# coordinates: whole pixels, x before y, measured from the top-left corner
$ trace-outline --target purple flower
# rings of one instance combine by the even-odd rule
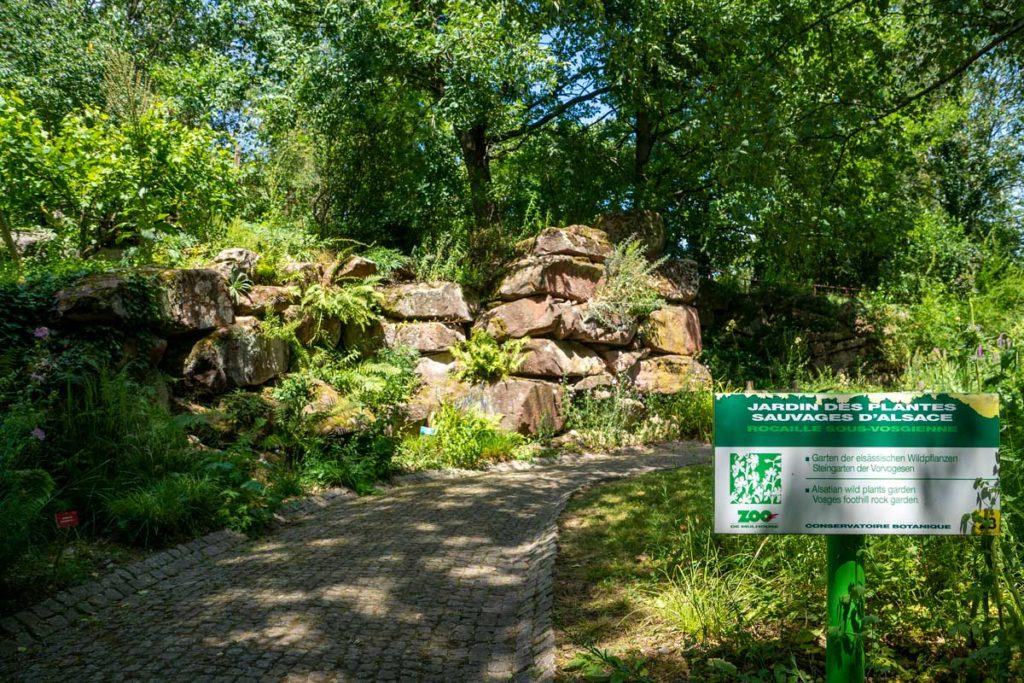
[[[1001,333],[997,339],[997,345],[999,349],[1003,349],[1004,348],[1006,344],[1006,340],[1004,334]]]
[[[44,339],[48,337],[50,332],[48,328],[44,326],[40,326],[35,329],[33,334],[36,339]]]
[[[44,379],[44,377],[38,373],[32,372],[30,375],[30,377],[33,381],[38,382],[42,382]]]
[[[978,359],[981,359],[984,355],[984,350],[982,345],[979,345],[976,350],[975,354]]]
[[[44,430],[38,427],[36,427],[30,432],[31,436],[39,441],[44,441],[46,437],[46,434]]]

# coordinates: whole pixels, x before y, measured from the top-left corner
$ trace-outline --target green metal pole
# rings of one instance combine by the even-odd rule
[[[863,642],[861,635],[863,621],[864,569],[859,553],[864,543],[864,535],[829,535],[827,539],[827,598],[826,683],[862,683],[864,679],[865,660]]]

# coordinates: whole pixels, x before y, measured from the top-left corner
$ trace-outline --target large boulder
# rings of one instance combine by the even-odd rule
[[[444,353],[425,355],[419,358],[414,371],[423,383],[429,383],[433,381],[441,380],[445,379],[454,372],[457,362],[451,353],[444,352]]]
[[[525,343],[523,360],[515,374],[522,376],[559,378],[568,377],[576,378],[599,374],[605,371],[605,364],[598,354],[580,343],[565,341],[555,341],[548,339],[530,339]]]
[[[687,259],[667,261],[661,265],[653,276],[654,289],[667,302],[675,304],[690,304],[696,300],[699,289],[699,278],[697,262]]]
[[[267,285],[253,285],[248,291],[239,295],[236,304],[237,315],[263,317],[268,310],[274,313],[279,314],[298,301],[298,291],[293,287],[287,287]]]
[[[137,273],[112,272],[90,275],[56,294],[56,310],[63,320],[75,323],[112,323],[137,325],[153,324],[166,334],[180,334],[202,331],[230,324],[234,319],[234,311],[230,295],[224,280],[216,271],[208,269],[170,269],[141,271]]]
[[[289,261],[280,267],[281,280],[286,284],[294,285],[304,288],[321,281],[324,272],[323,265],[317,262],[297,261]]]
[[[23,256],[31,256],[41,253],[50,243],[55,241],[57,237],[57,232],[47,229],[28,229],[30,230],[16,231],[12,235],[17,252]]]
[[[690,306],[682,305],[680,306],[666,306],[651,313],[644,327],[642,335],[644,346],[661,353],[694,356],[701,351],[701,330],[697,310]]]
[[[650,356],[640,361],[638,371],[634,381],[635,387],[642,393],[673,394],[684,391],[693,391],[710,387],[711,379],[709,370],[689,356],[672,355]]]
[[[607,372],[588,376],[581,379],[568,388],[573,393],[591,391],[598,389],[604,389],[614,386],[616,382],[615,376]]]
[[[258,386],[287,371],[289,358],[288,347],[284,340],[269,337],[263,334],[259,320],[251,317],[240,317],[231,325],[218,329],[195,344],[184,362],[183,375],[187,387],[195,391],[218,393],[234,387]]]
[[[474,390],[469,384],[459,381],[450,371],[453,364],[436,361],[421,364],[416,368],[422,382],[404,407],[408,427],[416,427],[426,424],[430,415],[444,403],[459,405],[465,405],[467,398]],[[444,365],[448,365],[448,372],[443,369]]]
[[[593,314],[590,304],[585,303],[564,308],[556,334],[556,337],[591,344],[600,344],[610,346],[626,346],[632,341],[638,330],[638,325],[634,319],[622,320],[616,319],[602,322]]]
[[[478,317],[474,329],[482,329],[499,341],[511,338],[519,338],[553,333],[560,327],[562,314],[567,305],[548,296],[525,298],[502,304],[488,310]]]
[[[234,311],[231,297],[224,280],[216,271],[208,269],[168,269],[157,274],[160,306],[162,314],[162,329],[169,334],[179,334],[201,331],[230,324],[234,321]]]
[[[517,249],[524,254],[532,254],[537,256],[562,255],[583,257],[595,262],[603,262],[612,252],[612,247],[607,234],[600,230],[582,225],[572,225],[564,228],[549,227],[536,236],[517,245]]]
[[[584,257],[560,256],[539,256],[523,259],[512,264],[510,272],[502,281],[498,289],[498,297],[506,301],[541,295],[581,302],[589,300],[594,296],[599,282],[604,275],[604,268],[599,264],[595,264]]]
[[[631,377],[635,377],[639,369],[639,363],[649,355],[650,351],[646,349],[610,349],[599,352],[606,365],[610,373],[614,375],[626,375]]]
[[[476,407],[486,413],[501,416],[500,425],[506,429],[529,435],[535,435],[543,432],[558,433],[564,428],[564,388],[559,384],[537,380],[513,378],[484,386],[480,392],[479,398],[473,402]]]
[[[351,399],[342,395],[330,385],[320,380],[313,380],[309,402],[301,409],[301,416],[316,421],[315,430],[322,435],[342,436],[353,433],[363,428],[373,420],[373,415],[368,410]]]
[[[215,270],[228,280],[241,275],[251,280],[254,275],[256,267],[260,259],[259,255],[247,249],[241,248],[230,248],[220,251],[214,258],[214,264],[211,269]]]
[[[381,308],[390,317],[402,320],[435,320],[466,323],[473,321],[472,308],[464,296],[462,288],[458,284],[443,282],[439,283],[413,283],[390,286],[382,289]]]
[[[666,240],[664,222],[660,214],[650,210],[603,214],[596,219],[594,227],[607,233],[608,237],[613,244],[618,244],[634,236],[644,245],[646,256],[651,259],[657,258],[665,252]]]
[[[345,324],[342,329],[340,339],[343,346],[349,350],[357,351],[365,357],[377,352],[385,346],[384,328],[380,320],[369,321],[365,326],[352,323]]]
[[[460,326],[433,321],[423,322],[405,322],[381,321],[384,345],[389,348],[393,348],[401,346],[410,347],[423,354],[446,352],[451,346],[466,340],[466,334]]]
[[[138,281],[123,273],[100,273],[84,277],[73,285],[56,293],[56,309],[62,320],[74,323],[104,323],[129,322],[144,314],[147,303],[147,294],[144,289],[145,284],[140,285]]]
[[[336,284],[346,280],[363,279],[376,275],[378,271],[378,267],[376,263],[368,259],[353,254],[346,259],[337,263],[328,270],[324,275],[325,284]]]

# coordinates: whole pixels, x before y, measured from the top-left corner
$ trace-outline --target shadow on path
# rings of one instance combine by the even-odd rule
[[[139,680],[222,681],[290,680],[361,681],[416,680],[434,681],[549,680],[553,672],[553,636],[550,626],[551,584],[556,518],[575,489],[597,481],[687,465],[707,458],[707,449],[693,444],[671,444],[655,451],[588,458],[572,464],[543,465],[527,471],[499,472],[397,488],[380,497],[341,499],[258,541],[245,543],[220,556],[206,560],[88,616],[0,666],[0,680],[35,681]]]

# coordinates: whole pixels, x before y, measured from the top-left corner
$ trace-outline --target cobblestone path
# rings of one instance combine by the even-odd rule
[[[155,566],[131,585],[148,586],[96,594],[88,611],[40,639],[0,658],[0,681],[158,680],[163,681],[549,681],[554,669],[554,640],[550,622],[556,519],[573,491],[596,481],[683,466],[707,458],[707,448],[677,443],[653,452],[581,458],[576,461],[398,487],[379,497],[337,498],[257,541],[233,542],[218,550],[183,550],[174,567]],[[46,608],[34,612],[45,620]]]

